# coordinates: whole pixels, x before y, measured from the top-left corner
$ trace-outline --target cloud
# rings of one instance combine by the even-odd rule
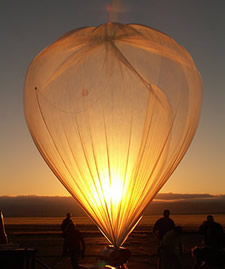
[[[202,199],[218,197],[219,196],[216,196],[208,194],[185,194],[169,193],[158,193],[155,198],[154,200],[178,200],[195,199]]]
[[[74,217],[79,216],[85,216],[84,212],[75,200],[71,197],[64,197],[34,196],[16,196],[12,197],[8,196],[0,196],[0,208],[3,212],[5,217],[63,217],[67,212],[71,212]],[[172,214],[225,214],[225,195],[196,194],[188,194],[166,193],[159,193],[153,201],[146,207],[144,214],[148,215],[157,214],[162,214],[164,209],[169,208]]]
[[[76,201],[71,197],[62,197],[40,196],[16,196],[12,197],[8,196],[0,196],[0,210],[4,211],[4,216],[9,217],[18,217],[16,216],[24,217],[28,216],[37,217],[58,217],[65,216],[67,212],[71,212],[73,216],[81,216],[85,214]]]

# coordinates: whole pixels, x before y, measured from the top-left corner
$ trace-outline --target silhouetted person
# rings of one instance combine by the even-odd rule
[[[69,213],[67,213],[66,218],[63,220],[61,225],[62,235],[64,239],[63,247],[63,251],[62,255],[65,256],[68,254],[68,250],[65,243],[65,232],[68,227],[69,224],[73,223],[71,219],[71,214]]]
[[[182,228],[179,226],[177,226],[173,229],[168,231],[163,237],[161,241],[160,250],[161,263],[161,267],[159,268],[168,269],[181,269],[182,265],[180,255],[183,254],[182,233]]]
[[[203,222],[199,229],[199,232],[204,235],[204,240],[205,246],[214,248],[221,249],[225,247],[225,235],[222,227],[219,223],[215,222],[213,217],[212,215],[208,215],[207,218],[207,220]]]
[[[207,268],[212,268],[219,269],[223,269],[225,265],[225,254],[224,250],[220,249],[213,248],[207,247],[196,247],[192,249],[192,256],[195,257],[195,261],[193,267],[193,269],[204,268],[206,268],[204,265],[206,264],[208,266]]]
[[[171,230],[175,227],[174,221],[168,216],[170,216],[170,212],[167,208],[163,213],[163,217],[157,220],[154,225],[153,228],[153,233],[157,238],[159,240],[158,247],[159,260],[158,261],[158,266],[160,269],[160,262],[161,264],[160,257],[159,249],[160,247],[161,241],[166,233]]]
[[[68,250],[68,251],[71,261],[73,269],[78,269],[79,257],[81,257],[83,258],[85,254],[85,243],[82,235],[79,230],[75,228],[75,226],[72,222],[70,223],[69,223],[65,230],[65,235],[64,240],[65,238],[65,244]]]
[[[62,222],[61,226],[61,230],[64,232],[68,224],[72,223],[71,217],[71,213],[67,213],[66,216],[66,217]]]
[[[161,241],[163,237],[168,231],[173,229],[175,226],[174,221],[168,216],[170,216],[170,212],[167,208],[163,213],[163,217],[157,220],[153,227],[153,234]]]

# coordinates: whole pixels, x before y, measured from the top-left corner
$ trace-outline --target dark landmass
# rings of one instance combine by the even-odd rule
[[[73,197],[62,197],[32,196],[17,196],[13,197],[9,196],[0,196],[0,208],[3,212],[5,217],[58,217],[65,216],[65,212],[71,212],[73,216],[85,216],[85,214]],[[159,193],[146,209],[144,213],[146,215],[157,215],[162,213],[165,208],[169,208],[172,214],[225,214],[225,195],[220,195],[216,196],[208,194],[185,194],[163,193]]]

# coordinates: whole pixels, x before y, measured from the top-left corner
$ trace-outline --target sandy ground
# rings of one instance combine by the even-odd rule
[[[8,236],[10,242],[16,244],[22,248],[33,248],[37,250],[36,257],[51,268],[56,269],[72,269],[69,258],[61,256],[62,252],[63,239],[61,236],[60,227],[56,225],[8,225],[6,229]],[[153,235],[151,227],[146,227],[138,226],[132,233],[127,240],[124,246],[128,248],[132,254],[128,262],[128,269],[153,269],[157,268],[157,241]],[[86,243],[86,255],[84,259],[80,261],[81,264],[86,265],[94,264],[98,261],[99,253],[104,247],[108,245],[108,242],[98,230],[97,228],[92,225],[80,225],[79,228],[83,235]],[[200,245],[202,238],[198,233],[189,228],[188,231],[184,231],[183,237],[183,241],[185,249],[185,252],[182,258],[183,262],[183,269],[190,269],[193,263],[193,259],[191,255],[191,250],[195,245]],[[35,269],[39,269],[44,268],[35,261]]]

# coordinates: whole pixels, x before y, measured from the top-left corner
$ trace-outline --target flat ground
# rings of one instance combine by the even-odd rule
[[[9,242],[13,243],[22,248],[33,248],[37,250],[36,256],[39,260],[53,269],[72,269],[69,258],[61,256],[62,252],[63,238],[62,239],[59,225],[7,225],[6,230],[9,238]],[[124,246],[128,248],[131,252],[131,256],[128,263],[128,269],[157,269],[157,241],[153,235],[151,227],[142,226],[138,226],[132,233],[127,240]],[[86,265],[91,264],[95,264],[97,263],[100,251],[109,244],[100,232],[99,232],[97,228],[92,225],[77,225],[84,237],[86,244],[86,255],[84,259],[79,262]],[[193,263],[193,259],[191,255],[191,249],[195,246],[201,244],[202,238],[198,233],[194,231],[190,227],[183,233],[183,241],[185,249],[185,252],[182,258],[183,262],[183,269],[190,269]],[[44,267],[35,262],[35,269],[43,269]]]

